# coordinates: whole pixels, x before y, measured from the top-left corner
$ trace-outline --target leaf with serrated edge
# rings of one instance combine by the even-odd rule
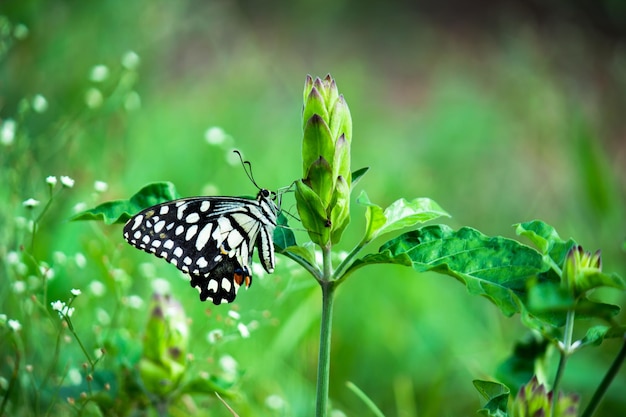
[[[470,293],[485,296],[501,309],[505,315],[510,316],[520,311],[522,307],[522,300],[525,296],[527,280],[548,269],[541,255],[535,250],[516,241],[500,237],[488,237],[474,229],[465,227],[455,231],[443,224],[424,227],[404,234],[387,242],[380,248],[379,253],[366,255],[352,264],[349,271],[373,263],[395,263],[406,264],[408,258],[413,268],[419,272],[432,271],[450,275],[465,284]]]
[[[102,203],[94,208],[76,214],[71,220],[103,220],[105,224],[124,223],[135,214],[148,207],[161,203],[179,198],[179,196],[173,184],[169,182],[159,182],[148,184],[141,189],[128,200],[119,200]]]

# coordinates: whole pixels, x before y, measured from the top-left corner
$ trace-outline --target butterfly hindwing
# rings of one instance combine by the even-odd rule
[[[209,298],[216,304],[233,301],[240,285],[250,286],[251,281],[250,264],[255,245],[259,248],[259,256],[265,269],[271,274],[274,267],[274,250],[272,236],[276,223],[276,207],[269,197],[269,192],[261,190],[256,200],[225,197],[198,197],[175,200],[150,207],[137,214],[128,221],[124,228],[124,238],[132,245],[147,252],[163,258],[191,277],[191,285],[198,288],[202,302]]]

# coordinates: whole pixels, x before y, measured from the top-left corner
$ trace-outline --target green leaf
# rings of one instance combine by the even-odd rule
[[[527,300],[526,304],[530,313],[542,321],[556,327],[560,327],[565,324],[567,311],[574,310],[577,318],[597,318],[605,320],[609,320],[620,312],[620,308],[614,305],[593,301],[583,297],[578,299],[574,298],[570,290],[556,283],[545,283],[531,285],[527,293]]]
[[[405,199],[400,199],[391,204],[388,208],[383,211],[381,207],[371,202],[366,194],[363,190],[356,201],[360,204],[366,206],[366,232],[362,242],[364,244],[383,234],[414,226],[419,223],[429,221],[442,216],[451,216],[435,202],[428,198],[419,198],[409,201]]]
[[[536,245],[540,252],[550,257],[555,264],[561,267],[570,248],[577,243],[571,239],[567,241],[562,240],[554,228],[541,220],[532,220],[534,221],[516,224],[516,232],[519,236],[523,236],[529,239],[532,243]]]
[[[278,252],[282,252],[285,248],[297,245],[294,233],[289,227],[287,217],[280,211],[277,218],[277,226],[274,231],[273,236],[273,240],[275,247]]]
[[[409,259],[414,269],[419,272],[432,271],[449,275],[464,283],[470,293],[485,296],[501,309],[505,315],[510,316],[520,311],[522,307],[521,298],[525,297],[527,280],[546,270],[549,266],[543,262],[542,256],[535,250],[516,241],[500,237],[488,237],[476,230],[465,227],[455,231],[443,224],[424,227],[404,234],[385,243],[376,254],[369,254],[355,261],[346,273],[362,266],[383,261],[404,264]]]
[[[521,386],[525,385],[535,374],[537,366],[541,366],[542,361],[545,357],[547,349],[550,344],[549,340],[543,337],[537,332],[532,331],[526,334],[523,339],[515,343],[512,354],[498,366],[495,374],[497,378],[505,383],[513,392],[517,392]]]
[[[626,289],[624,282],[620,276],[616,273],[608,274],[599,272],[597,273],[592,273],[586,274],[584,279],[579,282],[578,290],[582,293],[589,291],[589,290],[601,287],[609,287],[618,289],[622,290]]]
[[[180,198],[173,184],[169,182],[158,182],[149,184],[145,186],[128,200],[119,200],[102,203],[94,208],[78,213],[70,219],[73,221],[78,220],[103,220],[105,224],[124,223],[135,214],[144,209],[160,203]]]
[[[295,182],[296,188],[295,193],[297,208],[302,224],[306,229],[312,241],[320,246],[325,246],[328,242],[330,238],[330,222],[326,215],[325,209],[321,200],[317,194],[301,180]]]
[[[594,326],[588,329],[586,335],[581,341],[581,345],[585,346],[590,345],[594,345],[596,346],[601,344],[603,340],[610,338],[621,338],[626,337],[626,325],[613,326],[609,326],[597,325],[599,326]]]
[[[529,222],[519,223],[515,225],[517,234],[528,238],[543,254],[548,254],[556,242],[562,242],[556,230],[551,226],[540,220],[534,220]]]
[[[292,258],[299,258],[305,261],[310,265],[317,265],[316,260],[315,249],[314,245],[310,242],[306,242],[301,246],[290,246],[284,249],[284,254],[290,254]]]
[[[369,167],[364,167],[352,172],[351,177],[351,187],[354,187],[369,170]]]
[[[494,417],[504,417],[508,416],[507,412],[507,408],[510,391],[508,387],[500,383],[482,380],[474,380],[473,383],[475,387],[478,391],[487,401],[485,405],[478,412],[485,416]]]

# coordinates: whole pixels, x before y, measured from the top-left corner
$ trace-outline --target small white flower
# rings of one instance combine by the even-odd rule
[[[46,99],[43,95],[39,94],[38,94],[33,97],[32,103],[32,107],[36,113],[44,113],[48,108],[48,103]]]
[[[122,60],[122,66],[130,70],[137,68],[140,62],[140,58],[138,54],[133,51],[128,51],[123,55]]]
[[[29,198],[22,203],[23,206],[27,208],[33,208],[39,205],[40,203],[41,202],[33,198]]]
[[[72,307],[67,306],[64,301],[56,300],[58,301],[51,302],[51,305],[52,309],[58,312],[60,318],[68,317],[72,316],[75,309]]]
[[[97,65],[93,67],[92,68],[89,75],[89,79],[94,82],[101,82],[107,79],[109,75],[109,68],[105,65]]]
[[[342,411],[338,409],[332,409],[330,413],[330,417],[347,417],[345,413]]]
[[[25,292],[26,288],[26,283],[23,281],[15,281],[12,286],[13,288],[13,292],[17,294],[20,294]]]
[[[136,295],[130,295],[127,299],[127,306],[133,309],[141,309],[144,303],[144,301],[140,296]]]
[[[94,350],[94,357],[98,359],[102,357],[105,353],[104,348],[98,348]]]
[[[249,338],[250,336],[250,332],[247,326],[241,322],[237,324],[237,328],[242,338]]]
[[[44,279],[50,280],[54,278],[55,274],[55,270],[45,263],[42,263],[39,268],[41,274]]]
[[[74,256],[74,261],[77,267],[81,269],[85,268],[87,262],[86,258],[81,252],[77,252]]]
[[[207,335],[207,340],[210,344],[214,344],[223,338],[223,331],[219,329],[215,329],[210,331]]]
[[[22,326],[18,320],[10,319],[7,322],[7,324],[12,330],[16,332],[20,330],[21,330]]]
[[[68,381],[72,384],[75,385],[79,385],[82,381],[82,376],[80,371],[76,368],[70,368],[68,372],[67,377]]]
[[[46,183],[53,187],[57,184],[57,177],[55,176],[47,176],[45,182],[46,180]]]
[[[74,179],[73,179],[68,176],[61,176],[60,179],[61,183],[64,187],[71,188],[73,187],[75,182]]]
[[[85,202],[79,202],[73,206],[72,211],[74,213],[79,213],[86,210],[88,206]]]
[[[104,295],[106,289],[105,285],[102,282],[95,280],[90,283],[88,287],[91,294],[97,297]]]
[[[93,109],[101,106],[104,100],[104,97],[102,93],[99,89],[93,87],[88,89],[85,93],[85,102],[88,107]]]
[[[78,289],[72,288],[74,289],[70,289],[72,290],[70,291],[72,295],[77,296],[78,296],[82,293],[80,289]]]
[[[6,256],[6,260],[7,264],[13,265],[17,264],[20,260],[20,256],[19,255],[16,251],[9,251]]]
[[[150,262],[142,262],[144,263],[140,263],[138,268],[141,275],[146,278],[152,278],[156,276],[156,268],[154,264]]]
[[[266,407],[272,410],[276,411],[283,410],[285,407],[286,403],[284,399],[280,396],[275,394],[271,395],[270,395],[265,399],[265,403]]]
[[[227,314],[229,314],[227,315],[235,320],[239,320],[240,318],[240,313],[234,310],[229,310]]]
[[[170,287],[171,287],[169,281],[166,280],[162,278],[156,278],[152,280],[151,285],[153,292],[163,295],[168,294],[171,292]]]
[[[94,182],[94,188],[96,192],[106,192],[108,189],[108,185],[106,182],[97,180],[99,181],[97,181]]]
[[[65,303],[59,300],[57,300],[55,301],[50,303],[53,310],[58,311],[56,312],[61,312],[65,306]]]
[[[211,145],[221,145],[225,143],[228,137],[224,130],[220,127],[213,126],[207,129],[205,133],[205,140]]]
[[[67,260],[67,257],[65,253],[61,251],[55,251],[54,253],[53,251],[53,256],[54,264],[57,265],[65,265]]]
[[[224,372],[232,376],[235,376],[237,372],[238,367],[238,363],[237,362],[232,356],[229,355],[225,355],[219,358],[219,365]]]
[[[2,124],[0,131],[0,143],[6,146],[13,144],[15,137],[17,126],[16,122],[12,119],[6,119]]]

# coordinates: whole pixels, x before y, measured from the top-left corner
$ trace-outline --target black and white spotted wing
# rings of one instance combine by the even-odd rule
[[[272,194],[267,190],[260,190],[255,200],[231,197],[196,197],[179,199],[150,207],[135,215],[124,225],[123,236],[127,242],[140,249],[165,259],[190,276],[192,286],[199,290],[201,301],[209,299],[216,305],[233,301],[241,284],[250,287],[252,279],[250,266],[254,248],[258,248],[260,261],[266,271],[271,274],[274,269],[274,257],[273,232],[276,226],[277,207],[272,200]]]

